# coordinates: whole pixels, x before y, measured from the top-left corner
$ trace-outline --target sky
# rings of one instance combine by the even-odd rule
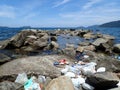
[[[97,25],[108,22],[113,21],[120,20],[120,0],[0,0],[0,26],[5,26],[16,27],[23,26],[42,27],[75,27],[84,26]]]

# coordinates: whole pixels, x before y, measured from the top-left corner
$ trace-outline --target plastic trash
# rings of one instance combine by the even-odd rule
[[[41,90],[40,85],[33,80],[34,78],[33,77],[29,79],[24,85],[24,90]]]
[[[106,70],[106,68],[105,67],[101,67],[97,69],[97,72],[105,72]]]
[[[64,68],[66,69],[62,69],[61,72],[62,74],[66,74],[68,72],[68,68]]]
[[[64,65],[65,64],[69,64],[69,62],[68,62],[64,59],[60,60],[59,59],[59,64]]]
[[[82,73],[85,75],[90,75],[96,73],[95,67],[97,64],[93,62],[89,62],[91,63],[86,63],[88,64],[84,65],[84,67],[82,67]]]
[[[94,87],[86,83],[83,83],[82,85],[83,89],[88,90],[94,90]]]
[[[39,75],[38,78],[38,82],[41,83],[45,83],[46,79],[45,76]]]
[[[90,57],[87,55],[82,56],[86,59]]]
[[[81,77],[77,77],[79,78],[73,78],[71,79],[74,86],[78,88],[79,88],[81,84],[85,83],[85,79]]]
[[[59,65],[59,62],[54,62],[54,66]]]
[[[76,65],[71,67],[70,66],[69,71],[74,73],[78,75],[82,74],[81,73],[81,72],[77,66]]]
[[[71,72],[67,72],[65,75],[66,76],[71,78],[76,76],[75,75],[75,74]]]
[[[120,80],[117,85],[119,88],[120,86]]]
[[[17,83],[19,83],[23,85],[28,81],[27,74],[25,73],[21,73],[20,75],[19,73],[15,81]]]
[[[120,56],[118,56],[117,59],[120,60]]]

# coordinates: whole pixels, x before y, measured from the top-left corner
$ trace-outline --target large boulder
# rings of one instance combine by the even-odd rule
[[[97,39],[92,43],[95,47],[98,52],[98,50],[106,52],[111,53],[112,48],[111,48],[113,44],[112,40],[107,39],[103,38],[99,38]]]
[[[120,53],[120,44],[115,44],[113,47],[113,51],[117,53]]]
[[[28,30],[24,30],[22,31],[11,38],[9,44],[5,47],[7,48],[11,48],[9,49],[13,48],[17,48],[23,46],[25,41],[26,40],[28,36],[32,35],[36,35],[37,33],[37,31]]]
[[[42,75],[48,76],[52,78],[57,77],[61,75],[60,69],[59,69],[53,65],[54,62],[58,62],[58,60],[64,59],[68,61],[69,62],[74,61],[74,60],[67,56],[61,55],[48,55],[44,56],[40,56],[26,57],[14,60],[10,62],[8,62],[0,66],[0,77],[9,75],[10,76],[14,74],[16,75],[20,73],[26,72],[28,74],[32,73]]]
[[[115,74],[111,72],[106,72],[102,73],[99,73],[92,76],[87,77],[86,82],[87,83],[94,87],[95,87],[96,90],[106,90],[117,86],[119,79],[116,75],[117,74]]]
[[[45,89],[46,90],[74,90],[74,87],[72,82],[70,78],[65,76],[60,76],[62,77],[59,77],[55,79],[52,80]]]
[[[83,36],[85,39],[89,39],[96,38],[96,36],[92,33],[86,33],[88,34],[84,34]]]
[[[23,85],[16,83],[8,81],[3,81],[5,82],[1,82],[0,85],[0,90],[24,90],[24,89]]]
[[[60,70],[57,68],[53,66],[53,63],[58,60],[61,59],[65,58],[62,56],[52,55],[54,56],[43,56],[29,57],[18,59],[12,61],[4,64],[0,66],[0,76],[10,75],[14,74],[18,74],[24,72],[28,73],[26,74],[33,73],[40,74],[42,75],[49,76],[53,78],[54,77],[60,76]]]
[[[102,78],[108,80],[114,80],[119,81],[119,79],[115,73],[109,72],[105,72],[103,73],[98,73],[94,75],[97,77]]]
[[[54,49],[58,49],[59,48],[59,44],[57,42],[53,41],[51,43],[51,47]]]
[[[11,60],[11,58],[4,54],[0,53],[0,64],[2,64]]]
[[[95,40],[92,44],[96,46],[99,46],[101,44],[109,42],[108,41],[108,40],[101,38],[99,38]]]

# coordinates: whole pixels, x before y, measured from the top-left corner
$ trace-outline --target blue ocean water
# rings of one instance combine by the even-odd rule
[[[107,34],[111,35],[115,37],[115,43],[120,43],[120,28],[110,28],[96,27],[92,27],[94,28],[89,28],[89,29],[94,31],[95,33],[98,32],[102,33],[103,34]]]

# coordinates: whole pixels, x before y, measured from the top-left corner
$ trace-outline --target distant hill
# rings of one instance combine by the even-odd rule
[[[116,21],[114,21],[102,24],[102,25],[99,26],[102,27],[120,27],[120,20]]]

